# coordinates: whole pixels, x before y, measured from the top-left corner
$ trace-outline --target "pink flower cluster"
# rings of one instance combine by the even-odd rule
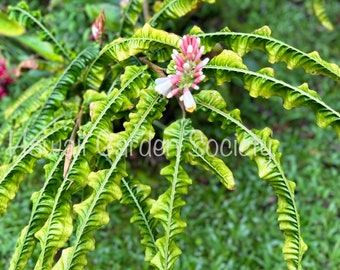
[[[160,94],[168,98],[170,98],[181,93],[180,99],[183,103],[185,108],[188,112],[192,112],[196,109],[196,104],[190,90],[191,88],[197,90],[199,89],[198,83],[204,80],[205,76],[202,71],[202,68],[208,63],[209,59],[207,57],[201,62],[201,57],[204,52],[204,46],[200,46],[200,39],[194,36],[185,35],[180,42],[180,54],[177,50],[173,50],[172,58],[175,63],[176,74],[171,74],[164,78],[159,78],[155,80],[156,85],[155,90]]]
[[[13,82],[13,80],[9,75],[6,65],[6,60],[4,59],[0,59],[0,98],[7,96],[7,85],[12,82]]]

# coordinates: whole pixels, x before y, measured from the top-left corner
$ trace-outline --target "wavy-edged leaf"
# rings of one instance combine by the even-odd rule
[[[198,33],[197,35],[201,40],[202,45],[206,45],[206,50],[209,50],[213,48],[217,42],[224,42],[228,48],[232,50],[241,56],[252,50],[260,50],[266,53],[269,63],[285,62],[290,70],[291,69],[301,67],[308,73],[313,74],[318,74],[326,76],[338,81],[340,81],[340,67],[334,63],[330,63],[322,59],[316,51],[310,53],[306,53],[291,46],[270,36],[270,30],[267,26],[252,33],[246,33],[230,32],[228,28],[224,31],[212,33]]]
[[[133,207],[134,211],[133,215],[130,219],[131,223],[136,223],[139,227],[142,238],[141,242],[145,249],[145,261],[150,261],[155,255],[157,251],[156,243],[157,235],[156,226],[157,222],[150,214],[150,210],[154,202],[154,200],[149,197],[151,193],[151,187],[142,183],[128,179],[123,178],[121,181],[122,198],[121,203],[129,205]]]
[[[278,208],[277,210],[280,229],[284,232],[285,240],[284,239],[283,253],[289,270],[301,269],[301,263],[302,257],[307,248],[301,236],[299,216],[294,197],[295,183],[287,179],[282,168],[280,160],[281,154],[278,150],[279,146],[279,142],[271,137],[271,131],[268,127],[262,130],[249,130],[241,121],[239,111],[235,110],[231,112],[227,112],[225,102],[222,96],[216,91],[202,91],[194,97],[196,97],[196,101],[200,108],[203,108],[209,112],[209,121],[217,121],[221,122],[223,127],[233,128],[236,132],[238,142],[240,151],[256,162],[260,177],[267,182],[273,189],[278,198]]]
[[[160,27],[162,23],[163,22],[167,20],[174,19],[176,19],[182,17],[191,11],[195,10],[201,2],[202,3],[206,2],[209,3],[213,3],[216,1],[214,0],[165,0],[154,15],[152,17],[149,22],[149,24],[155,27],[156,26]]]
[[[143,7],[143,0],[129,0],[127,4],[122,7],[123,11],[120,27],[120,36],[122,36],[127,37],[132,36],[135,31],[135,26],[139,16],[141,14]]]
[[[5,120],[2,124],[0,130],[0,144],[2,144],[4,140],[10,131],[17,133],[16,130],[25,125],[26,122],[30,120],[31,115],[39,109],[45,101],[52,89],[53,84],[53,80],[49,79],[41,79],[25,91],[11,106],[6,109],[5,114]],[[15,146],[17,141],[12,139],[15,135],[15,134],[11,134],[10,147]],[[21,134],[25,131],[20,130]]]
[[[161,174],[171,183],[170,187],[164,193],[160,195],[156,202],[152,206],[150,213],[154,218],[158,219],[163,228],[163,235],[157,239],[156,244],[158,252],[150,262],[158,269],[166,270],[173,269],[174,264],[181,252],[175,241],[175,236],[183,232],[187,224],[181,219],[180,210],[185,203],[181,196],[187,194],[188,186],[191,185],[192,181],[181,166],[181,162],[185,160],[185,152],[189,149],[186,149],[185,141],[190,139],[190,135],[192,130],[191,121],[187,119],[180,119],[175,122],[165,129],[163,138],[164,142],[164,152],[170,164],[161,170]]]
[[[16,154],[20,154],[20,151],[33,143],[39,139],[39,134],[43,134],[44,130],[42,130],[33,136],[29,133],[32,129],[32,124],[36,122],[36,118],[37,119],[42,108],[39,108],[37,111],[30,115],[29,119],[23,123],[23,125],[11,131],[10,136],[9,135],[10,140],[8,150],[9,148],[9,154],[8,158],[9,162],[14,158]],[[46,128],[55,122],[61,119],[65,121],[69,120],[73,120],[78,110],[78,98],[72,100],[72,102],[64,102],[62,106],[55,112],[55,118],[51,120],[51,122],[47,124]],[[59,143],[59,149],[62,149],[61,142],[59,138],[52,138],[52,146],[57,147]],[[18,119],[22,117],[19,115]]]
[[[29,145],[14,159],[12,163],[3,165],[0,168],[0,216],[6,213],[9,201],[13,199],[25,174],[32,172],[32,171],[37,159],[42,158],[47,156],[52,146],[52,142],[60,139],[65,139],[68,134],[69,134],[72,123],[72,121],[67,120],[57,121],[58,119],[50,123],[43,132],[39,134],[33,142]]]
[[[96,59],[92,64],[86,77],[87,83],[92,89],[99,89],[100,86],[105,76],[107,66],[113,62],[120,62],[125,60],[140,53],[144,53],[150,60],[156,60],[161,62],[170,60],[173,48],[177,48],[179,43],[180,37],[174,34],[170,34],[162,30],[153,29],[148,23],[143,28],[138,30],[131,38],[124,39],[120,38],[115,40],[104,47]]]
[[[28,4],[24,1],[19,1],[21,2],[17,3],[15,7],[11,6],[8,6],[8,8],[9,18],[10,18],[17,21],[22,25],[29,28],[33,26],[38,20],[39,23],[42,19],[42,18],[40,10],[29,10],[29,8]],[[21,10],[25,11],[26,12],[21,12]],[[27,16],[26,13],[30,13]]]
[[[106,149],[108,137],[112,131],[112,127],[111,120],[118,111],[122,111],[128,109],[133,106],[130,100],[132,100],[138,97],[141,89],[145,88],[151,75],[146,72],[147,66],[143,66],[139,67],[135,66],[130,66],[126,68],[125,72],[121,77],[121,81],[122,87],[119,89],[113,89],[107,97],[102,93],[100,94],[94,91],[89,91],[85,93],[84,100],[84,104],[88,104],[90,108],[91,124],[87,126],[86,135],[78,149],[75,158],[76,160],[78,155],[85,153],[85,155],[98,153],[98,150],[102,152]],[[91,155],[88,159],[90,160]]]
[[[243,65],[241,58],[236,55],[231,51],[223,51],[221,54],[212,59],[210,63],[205,67],[205,71],[212,76],[216,76],[218,84],[220,84],[226,81],[230,81],[231,77],[239,77],[244,82],[244,86],[249,92],[252,97],[256,97],[261,96],[267,98],[274,95],[282,98],[284,102],[283,104],[284,108],[289,109],[302,106],[307,106],[312,109],[316,116],[317,124],[322,127],[332,126],[340,138],[340,113],[336,111],[322,101],[322,100],[316,92],[308,88],[306,83],[296,87],[277,79],[273,77],[273,70],[270,68],[265,68],[257,72],[250,71],[241,66]]]
[[[112,146],[108,148],[108,156],[111,165],[110,169],[93,172],[89,179],[92,192],[86,200],[75,206],[75,210],[78,214],[79,220],[76,232],[76,236],[70,247],[64,250],[60,259],[54,269],[83,269],[87,262],[86,257],[87,252],[94,248],[93,231],[108,222],[108,215],[106,212],[106,205],[114,199],[119,199],[121,196],[121,191],[119,187],[119,183],[122,178],[127,175],[125,165],[125,155],[137,147],[145,140],[150,140],[154,134],[152,124],[153,121],[160,118],[165,107],[165,100],[161,101],[159,95],[152,89],[141,91],[140,99],[136,107],[136,111],[129,114],[129,121],[124,123],[125,130],[121,132],[112,134],[111,138],[107,143]],[[97,180],[91,181],[92,176]]]
[[[65,70],[56,83],[54,88],[48,97],[40,113],[40,115],[32,127],[33,127],[30,131],[28,136],[32,136],[41,130],[55,117],[54,115],[55,111],[59,108],[66,97],[68,92],[75,83],[77,79],[82,73],[97,54],[98,50],[98,46],[90,46],[82,51],[70,64]]]
[[[122,177],[126,176],[126,170],[123,162],[121,161],[113,168],[90,173],[88,179],[88,186],[92,188],[92,194],[80,203],[74,206],[74,210],[79,217],[79,224],[76,233],[74,243],[69,247],[63,250],[62,255],[53,269],[82,269],[87,264],[86,255],[88,252],[94,250],[95,246],[95,242],[91,232],[96,229],[108,223],[109,221],[109,216],[106,210],[106,205],[114,200],[119,200],[121,197],[121,191],[119,187],[119,184]]]
[[[58,189],[56,194],[50,215],[42,228],[35,233],[35,237],[39,240],[41,249],[39,256],[34,269],[37,270],[50,270],[54,261],[54,256],[59,249],[64,247],[72,232],[73,228],[73,215],[70,200],[72,190],[74,193],[75,186],[85,185],[84,183],[88,177],[90,169],[88,164],[84,157],[79,157],[77,161],[77,173],[68,172],[68,177],[69,181],[64,180]],[[73,189],[70,189],[71,185]]]
[[[62,181],[62,177],[63,173],[61,164],[64,158],[64,152],[58,156],[50,156],[51,161],[45,167],[46,180],[44,185],[40,191],[33,193],[31,198],[32,204],[31,217],[26,227],[22,230],[20,235],[17,240],[16,248],[11,259],[9,270],[14,270],[25,269],[25,268],[31,256],[38,240],[33,236],[44,224],[48,217],[51,211],[56,193]]]
[[[82,134],[83,138],[79,146],[74,149],[74,154],[68,170],[65,176],[62,184],[58,190],[51,214],[43,228],[36,233],[41,245],[42,249],[37,263],[35,269],[51,269],[55,254],[59,248],[63,247],[70,236],[72,232],[73,223],[72,218],[72,208],[70,202],[72,194],[83,187],[87,184],[87,180],[91,171],[90,167],[90,163],[94,155],[100,153],[104,153],[108,142],[108,136],[112,130],[112,126],[111,119],[116,111],[127,109],[126,107],[130,105],[129,99],[133,99],[137,97],[139,93],[139,87],[145,87],[149,78],[149,74],[145,73],[146,67],[128,67],[121,80],[123,84],[120,90],[114,89],[107,98],[103,92],[102,94],[91,91],[84,94],[84,104],[89,105],[92,111],[92,115],[90,124],[83,128]],[[85,244],[91,246],[92,236],[86,238],[88,242]],[[93,179],[100,178],[101,180],[101,175],[92,175]],[[84,247],[83,253],[89,251],[89,248]],[[64,262],[60,262],[58,267],[64,266]],[[70,262],[66,260],[66,264]],[[74,259],[71,255],[71,260]]]
[[[63,226],[72,226],[67,216],[70,207],[69,202],[71,194],[81,187],[85,185],[89,172],[89,162],[94,154],[106,149],[107,139],[106,135],[112,130],[111,119],[115,112],[124,108],[121,107],[129,106],[128,100],[136,98],[139,92],[138,87],[142,87],[146,85],[149,77],[145,72],[146,67],[128,67],[121,80],[123,84],[121,89],[112,91],[109,97],[103,99],[104,95],[98,96],[93,92],[88,92],[85,96],[85,103],[90,104],[91,100],[93,101],[92,110],[92,120],[79,147],[77,147],[68,171],[62,186],[59,190],[53,211],[45,228],[44,236],[41,240],[44,250],[48,249],[48,253],[45,252],[40,255],[45,258],[40,261],[51,261],[56,251],[59,247],[63,246],[68,237],[71,232],[68,227],[67,235],[62,234],[66,231]],[[47,263],[42,263],[38,267]]]
[[[209,141],[202,131],[198,130],[193,130],[190,136],[190,140],[186,142],[188,151],[187,154],[188,155],[187,160],[193,165],[197,165],[201,166],[205,169],[218,177],[223,185],[228,189],[231,190],[235,189],[235,184],[233,175],[231,171],[221,159],[211,153],[209,145]]]
[[[21,24],[25,26],[30,26],[32,22],[37,25],[48,39],[53,42],[60,52],[69,60],[71,60],[71,59],[68,53],[53,35],[43,24],[41,21],[41,16],[39,11],[30,11],[28,6],[25,1],[21,1],[15,6],[10,6],[9,5],[8,10],[10,17],[15,19]]]
[[[323,0],[313,0],[313,6],[314,12],[316,16],[323,26],[327,29],[331,31],[334,30],[334,27],[327,15],[326,12]]]

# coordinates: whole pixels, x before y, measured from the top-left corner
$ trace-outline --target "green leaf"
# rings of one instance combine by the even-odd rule
[[[130,113],[129,117],[129,121],[124,123],[125,130],[111,135],[107,144],[115,147],[108,147],[108,157],[110,164],[110,169],[103,170],[91,173],[88,184],[92,190],[91,194],[83,201],[79,204],[75,206],[75,210],[78,215],[79,219],[78,225],[76,231],[76,236],[71,246],[64,250],[60,259],[54,269],[82,269],[86,264],[86,256],[87,252],[94,248],[94,242],[92,232],[97,229],[108,221],[108,215],[105,210],[108,203],[115,199],[120,199],[121,193],[119,186],[120,180],[127,175],[125,165],[125,155],[140,145],[144,140],[152,138],[153,134],[152,122],[160,117],[165,105],[165,101],[160,102],[158,93],[152,89],[147,89],[142,92],[135,112]]]
[[[65,138],[69,133],[73,121],[58,121],[58,118],[47,126],[44,131],[38,134],[35,139],[32,144],[27,145],[19,155],[9,164],[5,164],[0,167],[0,216],[6,213],[9,201],[13,199],[25,174],[31,173],[37,160],[41,158],[46,157],[51,149],[52,141]]]
[[[112,129],[110,120],[116,109],[117,111],[122,106],[127,97],[122,94],[123,90],[131,89],[131,93],[127,90],[128,97],[132,97],[136,95],[136,88],[143,85],[147,82],[148,76],[144,76],[145,68],[131,67],[127,71],[121,80],[124,84],[121,90],[112,91],[107,104],[100,101],[94,102],[93,111],[102,110],[101,114],[94,113],[92,120],[93,124],[80,146],[75,149],[75,153],[68,172],[61,188],[59,189],[53,211],[49,219],[48,224],[44,229],[44,234],[41,238],[42,245],[47,252],[42,253],[41,256],[46,258],[41,259],[41,263],[38,267],[46,264],[53,259],[53,256],[58,248],[63,245],[71,232],[69,228],[63,228],[63,226],[73,227],[72,226],[66,215],[69,208],[69,196],[85,185],[89,172],[89,165],[87,160],[91,160],[92,155],[102,150],[103,144],[108,144],[107,137],[101,135]],[[66,254],[72,254],[76,252],[75,248],[68,248],[63,258],[58,265],[59,268],[66,264],[70,264],[81,265],[85,263],[77,260],[76,257],[83,258],[89,250],[91,246],[92,237],[90,233],[84,236],[84,245],[79,246],[76,244],[78,251],[75,257]],[[90,96],[86,96],[87,103],[89,103]],[[111,111],[113,104],[115,109]],[[65,261],[65,257],[70,259]],[[99,96],[95,99],[101,99]],[[63,234],[66,230],[67,234]],[[56,239],[62,239],[59,241]]]
[[[316,116],[317,124],[322,127],[332,126],[340,138],[340,114],[323,102],[316,92],[308,88],[307,84],[296,87],[272,77],[274,71],[268,67],[257,72],[250,71],[242,67],[242,60],[237,56],[229,57],[235,53],[228,51],[223,51],[221,54],[212,59],[210,63],[204,68],[207,74],[211,76],[215,76],[219,84],[229,80],[233,77],[238,77],[244,82],[244,86],[249,92],[252,97],[256,97],[261,96],[267,98],[274,95],[279,96],[284,100],[283,106],[287,109],[303,106],[307,106],[312,109]]]
[[[29,136],[33,135],[41,130],[55,117],[55,113],[62,104],[71,88],[76,82],[84,70],[97,54],[98,50],[97,46],[90,46],[82,51],[70,64],[65,70],[56,83],[54,88],[48,97],[41,111],[39,116],[33,125],[28,135]]]
[[[124,83],[120,90],[116,89],[107,97],[103,94],[94,94],[93,91],[87,92],[84,97],[84,103],[89,104],[93,111],[90,124],[87,128],[84,136],[79,146],[75,148],[72,160],[63,182],[57,192],[51,214],[44,227],[35,234],[39,239],[42,250],[40,254],[36,269],[50,269],[55,255],[59,248],[64,247],[72,232],[73,224],[72,215],[71,196],[79,190],[85,187],[91,171],[90,164],[94,156],[99,153],[103,153],[109,144],[109,135],[112,131],[112,126],[111,119],[115,113],[125,107],[129,99],[133,99],[137,97],[140,89],[136,87],[145,87],[149,79],[149,75],[145,73],[146,67],[128,67],[121,80]],[[76,242],[75,247],[67,249],[66,253],[60,261],[57,267],[73,264],[73,259],[76,266],[86,264],[86,261],[77,260],[78,257],[83,258],[93,245],[92,234],[82,230],[84,227],[80,227],[80,234],[85,233],[83,246],[80,237]],[[109,171],[104,170],[92,174],[92,179],[99,179],[105,185],[110,179],[110,185],[115,185],[115,181],[110,177],[102,179],[104,173]],[[80,250],[76,257],[72,256],[78,249]],[[102,203],[94,198],[95,202]],[[115,168],[109,173],[112,174]],[[95,227],[91,227],[91,232]],[[95,222],[91,225],[96,226]],[[85,219],[85,227],[87,223]]]
[[[121,78],[121,83],[122,85],[120,89],[114,89],[107,97],[102,94],[98,94],[97,92],[91,91],[86,92],[84,96],[84,103],[89,105],[91,109],[90,115],[91,117],[91,123],[81,144],[77,149],[77,153],[74,160],[76,160],[79,155],[85,154],[88,158],[89,161],[93,155],[99,151],[97,150],[104,151],[107,146],[107,136],[109,136],[112,130],[111,120],[118,111],[122,111],[127,109],[132,106],[130,100],[137,98],[140,94],[140,90],[146,87],[150,76],[146,71],[147,67],[145,66],[140,67],[134,66],[130,66],[126,68],[125,72]]]
[[[41,252],[35,266],[34,270],[43,270],[52,269],[52,265],[54,260],[54,256],[59,249],[64,247],[65,244],[72,232],[72,226],[73,222],[72,217],[72,211],[71,206],[67,199],[67,197],[60,193],[61,187],[59,187],[57,195],[55,197],[55,201],[58,201],[58,214],[59,218],[48,219],[45,224],[40,230],[35,233],[35,237],[39,240],[41,248]],[[55,203],[52,208],[51,215],[55,212]]]
[[[10,106],[6,108],[5,114],[5,118],[8,119],[11,117],[16,117],[20,116],[16,114],[19,110],[21,115],[22,114],[26,114],[27,112],[20,111],[20,107],[23,106],[27,106],[36,99],[43,94],[46,90],[50,88],[49,86],[53,83],[54,79],[47,78],[43,78],[33,84],[18,97]],[[37,109],[36,107],[35,110]]]
[[[25,33],[25,28],[15,21],[9,19],[7,15],[7,14],[4,13],[0,11],[0,35],[11,36],[9,37],[19,36]]]
[[[241,121],[239,111],[235,110],[229,113],[225,108],[225,102],[222,96],[216,91],[202,91],[196,95],[196,101],[200,108],[207,110],[210,114],[209,121],[220,122],[223,128],[234,129],[236,133],[240,151],[256,162],[260,177],[267,182],[273,189],[278,198],[278,207],[277,211],[280,229],[284,232],[285,238],[283,249],[283,253],[289,270],[293,270],[301,269],[301,263],[302,257],[307,248],[301,236],[299,216],[294,196],[295,183],[287,179],[282,168],[280,160],[282,154],[278,152],[279,146],[279,142],[271,138],[271,131],[268,127],[262,130],[249,130]]]
[[[5,112],[5,120],[2,124],[0,130],[0,144],[3,144],[5,139],[9,132],[11,132],[8,146],[8,150],[12,151],[18,148],[17,142],[21,143],[22,136],[25,136],[26,131],[21,128],[25,128],[27,123],[31,118],[34,113],[39,110],[46,100],[48,95],[52,90],[53,80],[49,79],[41,79],[30,87],[24,92],[14,101],[12,105],[7,108]],[[21,139],[17,139],[15,138],[19,136]]]
[[[184,159],[185,153],[187,150],[185,146],[185,140],[190,140],[190,134],[192,129],[190,120],[182,119],[175,122],[165,129],[164,134],[164,152],[168,160],[170,160],[170,164],[161,170],[161,175],[165,176],[167,180],[171,183],[170,187],[162,194],[152,206],[150,213],[154,218],[158,219],[163,228],[163,236],[157,239],[156,244],[158,252],[150,262],[158,269],[166,270],[173,269],[174,264],[181,252],[175,241],[175,236],[183,232],[187,224],[181,219],[180,210],[185,203],[181,196],[187,194],[188,187],[192,182],[181,166],[181,163]]]
[[[44,36],[49,40],[53,42],[53,43],[60,52],[69,60],[71,59],[68,53],[52,34],[43,24],[41,21],[41,18],[40,11],[30,11],[28,6],[26,2],[22,1],[15,6],[10,6],[9,5],[8,10],[10,17],[10,18],[14,18],[21,24],[25,26],[30,27],[32,23],[38,26],[41,30]]]
[[[285,62],[290,70],[291,69],[301,67],[308,73],[313,74],[317,74],[327,76],[338,81],[340,80],[340,70],[339,66],[333,63],[329,63],[322,59],[316,51],[310,53],[306,53],[291,46],[270,36],[270,32],[268,26],[260,30],[256,31],[258,33],[244,33],[230,32],[229,28],[224,31],[212,33],[202,33],[197,35],[201,40],[202,45],[205,45],[206,50],[210,50],[214,47],[216,43],[221,42],[225,43],[226,46],[241,56],[250,51],[256,50],[260,50],[266,53],[269,63]]]
[[[135,32],[135,27],[138,20],[138,18],[142,11],[143,7],[143,0],[130,0],[132,1],[128,1],[128,3],[122,7],[123,11],[123,13],[121,17],[120,30],[120,36],[128,37],[133,35]]]
[[[123,178],[121,182],[122,198],[121,203],[129,205],[134,208],[134,212],[131,218],[131,223],[135,223],[139,225],[140,231],[142,238],[141,242],[145,247],[145,261],[150,261],[155,255],[157,251],[156,242],[156,238],[157,234],[156,227],[157,223],[155,219],[150,215],[150,210],[154,202],[154,200],[149,197],[151,193],[151,187],[147,185],[139,183],[140,182],[125,179]]]
[[[41,41],[38,35],[32,35],[26,34],[15,38],[17,41],[28,47],[38,54],[44,58],[48,60],[62,62],[63,60],[62,56],[61,56],[55,52],[54,51],[53,47],[50,43],[45,41]]]
[[[170,60],[173,48],[177,48],[179,43],[180,37],[174,34],[170,34],[164,31],[155,29],[146,24],[143,28],[137,31],[131,38],[121,39],[117,39],[105,46],[92,64],[86,77],[88,86],[93,89],[99,89],[100,86],[106,74],[107,66],[115,62],[120,62],[125,60],[140,53],[144,53],[151,60],[156,60],[162,62]]]
[[[74,210],[77,214],[79,218],[79,225],[77,226],[76,237],[71,246],[63,250],[61,257],[53,269],[82,269],[87,264],[86,255],[88,252],[94,250],[95,247],[92,235],[92,231],[108,223],[109,221],[109,216],[106,210],[106,205],[114,200],[119,200],[121,197],[121,191],[119,187],[119,184],[122,177],[126,176],[126,170],[123,162],[119,162],[119,164],[116,164],[109,169],[96,172],[91,172],[88,178],[88,186],[91,187],[92,191],[91,195],[89,196],[79,204],[74,205]],[[66,224],[66,230],[70,227]]]
[[[59,157],[53,156],[50,157],[50,162],[45,167],[46,180],[44,185],[41,190],[32,194],[32,207],[30,219],[26,227],[22,230],[20,235],[17,240],[16,248],[13,254],[10,264],[10,270],[15,270],[24,269],[32,255],[37,242],[37,240],[33,235],[40,229],[41,229],[48,217],[51,211],[56,193],[62,181],[62,177],[63,173],[61,169],[62,168],[61,164],[65,156],[64,153],[59,155]]]
[[[223,185],[228,189],[231,190],[235,189],[234,177],[231,171],[221,159],[211,153],[208,139],[201,130],[193,130],[190,136],[190,140],[186,142],[188,151],[187,154],[187,160],[193,165],[198,165],[202,166],[205,170],[209,171],[218,177]]]
[[[182,17],[191,11],[195,10],[199,4],[206,2],[209,3],[213,3],[216,1],[214,0],[192,0],[194,1],[188,0],[165,0],[162,4],[159,9],[152,17],[149,22],[150,25],[155,26],[153,27],[158,26],[158,27],[162,25],[161,23],[167,20],[176,19]]]
[[[313,3],[313,7],[315,15],[325,28],[331,31],[334,30],[334,26],[333,25],[329,19],[326,13],[324,4],[325,5],[323,0],[314,0]]]

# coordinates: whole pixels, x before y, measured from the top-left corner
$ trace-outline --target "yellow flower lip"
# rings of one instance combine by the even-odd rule
[[[191,106],[193,107],[187,107],[185,108],[187,112],[193,113],[191,112],[195,111],[196,106]]]

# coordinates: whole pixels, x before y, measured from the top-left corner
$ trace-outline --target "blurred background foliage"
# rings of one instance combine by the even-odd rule
[[[189,171],[194,181],[183,211],[183,219],[188,221],[188,226],[184,237],[180,240],[183,254],[175,269],[284,269],[285,265],[281,251],[283,236],[278,227],[276,212],[276,199],[269,187],[257,177],[257,172],[248,160],[239,156],[232,137],[228,139],[232,148],[224,149],[229,154],[225,159],[235,174],[237,191],[229,192],[222,188],[218,181],[202,171]],[[338,195],[340,188],[338,173],[340,169],[340,145],[333,130],[317,128],[312,114],[305,108],[286,111],[282,108],[280,99],[252,99],[236,80],[220,87],[230,108],[241,108],[243,118],[249,127],[261,128],[267,126],[273,129],[274,137],[281,141],[282,161],[288,177],[297,183],[296,197],[303,227],[303,236],[309,247],[303,262],[305,269],[340,269],[340,199]],[[190,26],[198,24],[205,32],[216,31],[227,26],[233,31],[251,32],[265,24],[272,29],[272,36],[306,52],[316,50],[326,60],[340,64],[340,2],[336,0],[324,1],[326,12],[334,27],[333,32],[324,28],[313,12],[312,1],[294,0],[287,1],[273,0],[217,0],[215,5],[204,5],[184,18],[165,24],[165,29],[179,34],[188,31]],[[41,1],[33,0],[28,2],[31,10],[39,9],[47,26],[69,51],[79,52],[90,43],[90,26],[101,10],[105,10],[106,20],[106,43],[115,38],[119,30],[120,6],[118,0],[101,2],[89,0],[61,0]],[[122,205],[112,204],[109,208],[111,222],[95,235],[97,249],[89,255],[88,269],[148,269],[143,260],[143,251],[139,243],[138,227],[129,224],[131,210]],[[20,192],[1,221],[0,232],[0,270],[6,268],[18,234],[29,219],[30,207],[29,194],[40,189],[43,170],[39,169],[27,178],[20,188],[26,192]],[[306,81],[335,109],[340,110],[340,93],[338,85],[328,79],[306,75],[302,70],[287,71],[283,64],[275,64],[277,78],[299,85]],[[43,69],[26,71],[9,89],[10,96],[0,101],[0,112],[38,77],[49,76],[50,72],[58,72],[58,62],[40,59]],[[167,182],[157,176],[161,166],[158,157],[150,157],[141,160],[133,155],[130,160],[136,178],[163,189]],[[15,39],[0,37],[0,51],[13,69],[29,57],[38,53]],[[222,133],[205,119],[203,115],[197,114],[193,120],[196,126],[210,126],[205,130],[211,138],[222,142],[228,135],[227,131]],[[263,53],[255,51],[245,57],[248,66],[255,71],[268,64]],[[8,5],[14,5],[18,2],[5,0],[0,5],[0,9],[4,11]],[[156,177],[151,181],[146,173],[151,168]],[[155,1],[149,1],[151,9]],[[145,23],[142,17],[140,25]]]

